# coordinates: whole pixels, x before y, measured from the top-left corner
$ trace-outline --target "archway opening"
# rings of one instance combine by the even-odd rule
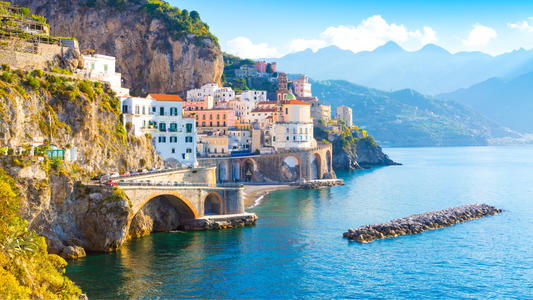
[[[288,182],[292,182],[297,180],[300,179],[300,164],[298,158],[294,156],[290,155],[286,157],[282,160],[281,174],[282,172],[281,177],[282,181]]]
[[[245,178],[246,180],[247,181],[251,181],[253,175],[256,169],[255,161],[251,159],[246,159],[243,164],[242,172],[244,180]]]
[[[221,161],[218,166],[218,171],[219,175],[218,178],[219,182],[224,182],[228,181],[228,165],[226,161]]]
[[[320,174],[321,166],[321,161],[320,156],[316,153],[312,156],[311,161],[311,180],[317,180],[321,178]]]
[[[220,196],[217,192],[212,192],[207,195],[204,201],[204,215],[220,215],[222,211],[222,201]]]

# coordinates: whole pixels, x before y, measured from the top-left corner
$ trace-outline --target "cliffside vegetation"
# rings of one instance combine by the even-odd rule
[[[125,12],[130,5],[140,6],[137,9],[149,15],[146,21],[149,25],[153,19],[158,19],[165,25],[165,29],[174,40],[178,40],[189,34],[193,34],[198,38],[208,38],[214,43],[218,45],[218,40],[213,34],[209,32],[209,27],[206,23],[201,21],[199,13],[193,10],[189,13],[186,9],[180,10],[179,8],[173,7],[167,2],[159,0],[88,0],[87,2],[80,4],[90,8],[99,8],[103,7],[109,9],[115,9],[120,12]]]
[[[353,109],[353,122],[373,134],[379,144],[394,146],[441,146],[464,145],[486,145],[489,138],[507,136],[519,136],[515,133],[506,131],[501,125],[470,108],[465,105],[452,101],[439,100],[432,97],[423,95],[413,90],[408,89],[390,92],[365,87],[342,80],[313,81],[312,91],[314,95],[320,98],[325,104],[331,105],[334,112],[337,106],[345,105]]]
[[[15,180],[7,175],[5,171],[0,168],[0,287],[0,299],[77,299],[82,291],[64,275],[64,268],[67,264],[64,259],[56,255],[48,253],[44,237],[38,236],[36,232],[27,228],[28,222],[17,215],[21,205]]]

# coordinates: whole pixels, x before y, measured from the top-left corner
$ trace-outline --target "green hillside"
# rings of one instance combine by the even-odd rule
[[[520,136],[513,132],[507,132],[501,125],[479,113],[467,106],[453,101],[441,100],[420,94],[416,91],[409,89],[389,92],[354,84],[344,80],[326,80],[313,82],[312,90],[314,95],[320,98],[324,104],[332,105],[333,115],[339,105],[345,105],[353,108],[353,120],[356,125],[365,129],[374,136],[377,142],[383,146],[448,146],[471,145],[487,145],[487,139],[509,136],[514,137]]]

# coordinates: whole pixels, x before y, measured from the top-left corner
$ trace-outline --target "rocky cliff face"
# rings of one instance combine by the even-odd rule
[[[87,6],[87,1],[79,0],[64,1],[60,0],[15,0],[14,3],[31,9],[33,13],[45,16],[51,28],[51,35],[58,36],[72,36],[77,38],[80,44],[80,49],[91,49],[98,53],[116,57],[116,71],[122,73],[123,86],[130,88],[133,95],[144,95],[148,93],[178,93],[183,96],[188,89],[196,88],[206,83],[213,82],[219,83],[224,67],[222,54],[219,45],[209,39],[197,39],[193,33],[177,39],[168,32],[168,27],[160,20],[153,18],[141,10],[142,5],[148,1],[128,1],[124,9],[120,10],[112,6],[103,7],[98,5],[91,7]]]
[[[148,137],[144,136],[138,138],[127,134],[120,120],[117,101],[108,87],[99,87],[91,82],[82,82],[51,75],[39,75],[21,71],[7,72],[11,83],[0,80],[0,129],[3,145],[9,148],[28,148],[29,144],[38,140],[54,145],[69,152],[75,148],[77,152],[77,160],[72,163],[45,160],[24,156],[3,156],[0,160],[0,167],[6,170],[10,176],[17,179],[23,206],[18,214],[29,221],[29,228],[46,237],[50,253],[60,254],[68,258],[78,257],[81,252],[80,247],[90,251],[114,251],[128,240],[130,224],[135,217],[125,195],[121,194],[120,190],[87,188],[81,182],[102,171],[121,170],[135,170],[149,165],[162,166],[163,160],[155,152]],[[157,216],[149,209],[143,212],[143,218],[148,220],[136,227],[141,231],[165,230],[158,222]],[[30,81],[33,87],[27,86]]]
[[[372,136],[362,137],[356,132],[353,133],[348,130],[347,131],[337,134],[319,127],[314,129],[314,137],[318,140],[327,140],[333,144],[333,148],[332,165],[334,170],[350,170],[361,169],[361,166],[374,165],[399,165],[390,159],[387,155],[383,153],[382,149],[374,140]]]

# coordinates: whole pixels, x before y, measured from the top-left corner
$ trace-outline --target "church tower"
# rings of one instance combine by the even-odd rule
[[[283,101],[285,100],[285,96],[289,94],[290,92],[288,89],[288,81],[286,73],[282,73],[284,72],[278,74],[278,89],[276,92],[277,96],[277,100],[278,102]]]

